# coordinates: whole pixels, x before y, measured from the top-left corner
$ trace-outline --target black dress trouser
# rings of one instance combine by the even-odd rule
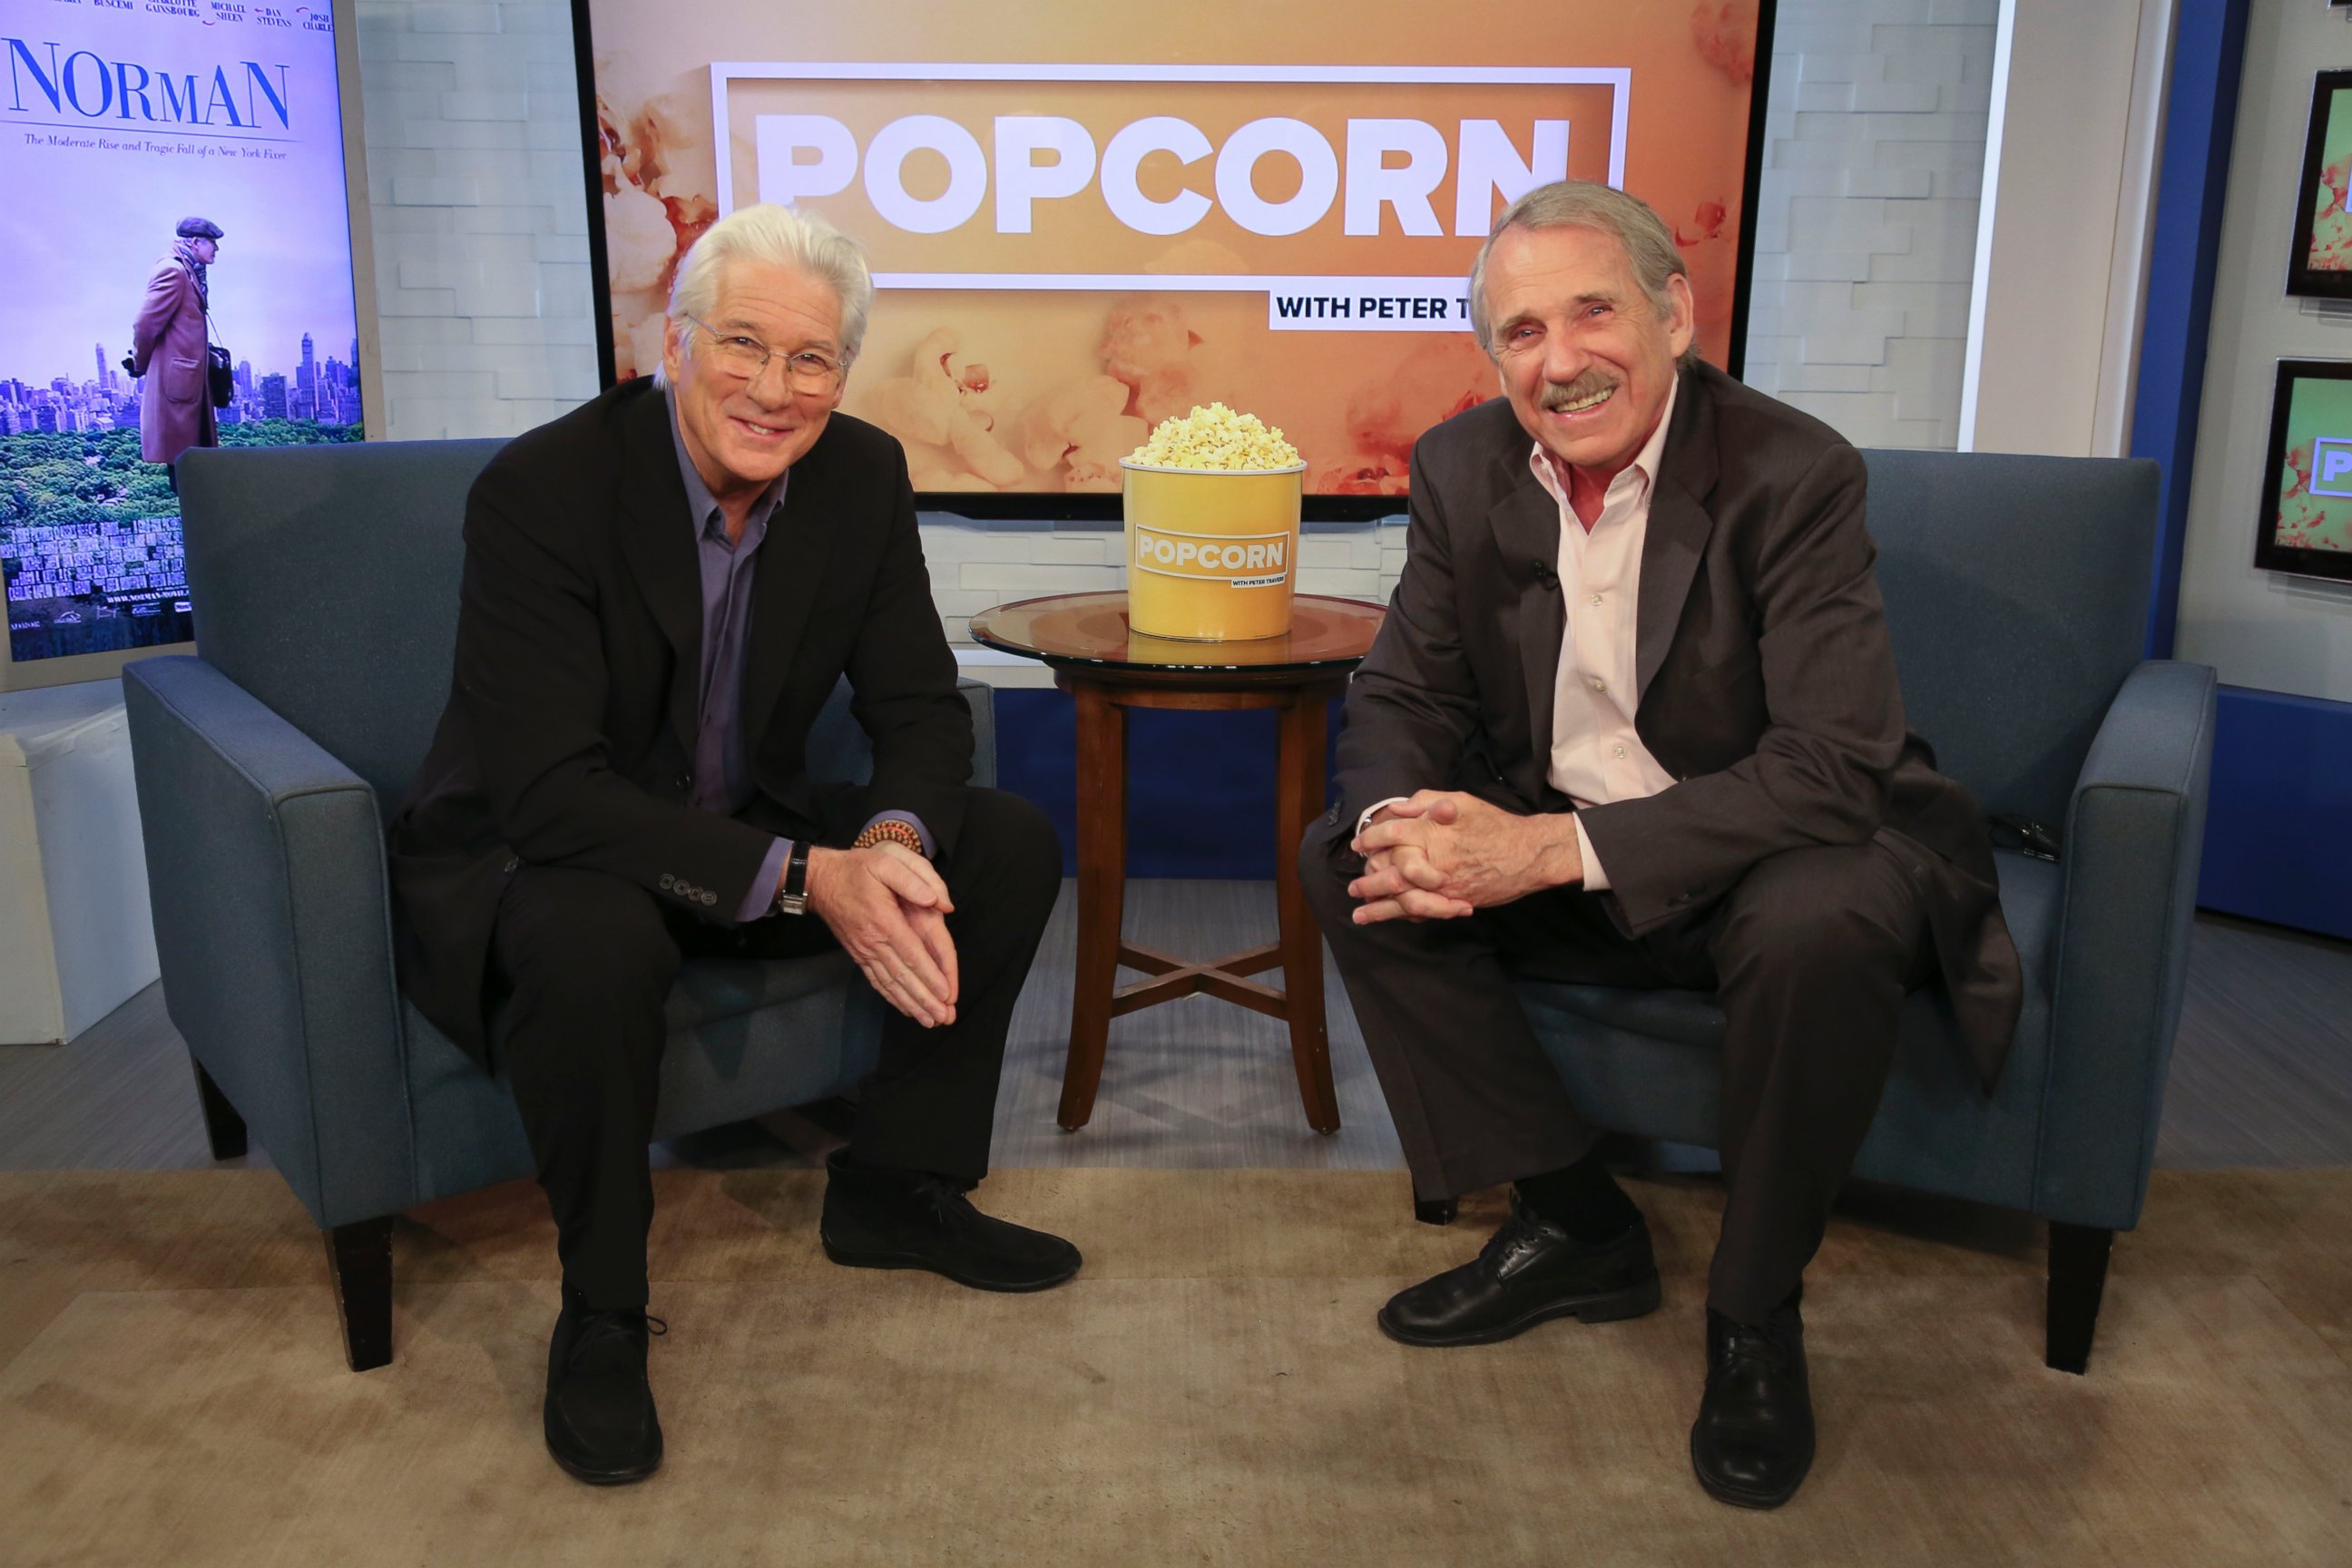
[[[685,957],[788,958],[838,947],[820,917],[772,915],[740,927],[713,926],[667,908],[638,884],[598,871],[525,865],[509,878],[492,934],[493,981],[506,993],[497,1018],[497,1056],[511,1084],[557,1225],[564,1280],[598,1307],[644,1306],[647,1300],[646,1240],[654,1206],[647,1151],[656,1118],[666,1002]],[[1019,797],[991,789],[972,789],[954,856],[939,867],[956,909],[947,921],[958,954],[960,992],[954,1024],[928,1030],[892,1010],[880,1039],[878,1066],[863,1085],[851,1149],[865,1161],[976,1181],[985,1174],[1000,1068],[1011,1015],[1061,884],[1059,841],[1045,815]]]
[[[1730,893],[1706,909],[1637,939],[1621,932],[1596,893],[1558,889],[1457,920],[1353,925],[1347,887],[1360,863],[1345,847],[1354,824],[1320,820],[1300,847],[1301,876],[1345,982],[1421,1197],[1435,1199],[1559,1169],[1587,1154],[1598,1136],[1575,1108],[1508,984],[1513,976],[1601,985],[1711,989],[1726,1016],[1718,1143],[1728,1195],[1709,1279],[1708,1305],[1739,1321],[1759,1321],[1799,1283],[1885,1089],[1904,994],[1934,975],[1936,960],[1923,901],[1899,855],[1877,843],[1792,849],[1758,863]]]

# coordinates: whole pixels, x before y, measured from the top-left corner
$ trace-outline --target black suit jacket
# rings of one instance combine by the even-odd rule
[[[2020,1005],[2019,962],[2001,918],[1986,828],[1968,791],[1936,773],[1931,748],[1907,729],[1864,524],[1865,468],[1857,451],[1821,423],[1703,364],[1684,368],[1646,528],[1636,604],[1636,732],[1675,784],[1654,795],[1589,807],[1579,815],[1612,885],[1607,897],[1622,930],[1636,936],[1707,906],[1765,857],[1793,847],[1886,839],[1914,867],[1969,1055],[1989,1084],[2009,1049]],[[1549,782],[1555,678],[1567,623],[1557,574],[1559,509],[1528,468],[1531,440],[1501,398],[1460,414],[1423,437],[1412,456],[1408,563],[1376,644],[1351,686],[1339,753],[1339,823],[1381,800],[1432,786],[1467,789],[1520,815],[1571,809]]]
[[[701,607],[696,536],[660,389],[636,379],[513,441],[487,466],[468,494],[461,605],[451,693],[427,756],[388,832],[403,983],[426,1017],[478,1058],[486,1058],[484,981],[491,929],[505,879],[524,862],[592,868],[627,879],[690,915],[725,924],[743,902],[775,834],[841,843],[878,809],[919,814],[944,858],[955,846],[973,752],[972,724],[930,594],[902,447],[887,434],[838,412],[796,465],[760,552],[740,712],[758,795],[736,818],[687,805],[698,710]],[[865,788],[811,780],[803,755],[814,720],[845,673],[854,688],[854,714],[874,742],[874,778]]]

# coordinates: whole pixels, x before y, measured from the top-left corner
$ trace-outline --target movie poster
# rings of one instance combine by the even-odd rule
[[[333,20],[328,5],[255,5],[236,0],[0,0],[0,187],[8,196],[7,288],[0,292],[0,573],[6,585],[12,657],[18,660],[181,642],[194,636],[183,566],[174,464],[192,447],[303,444],[361,439],[362,418]]]
[[[755,200],[787,201],[823,214],[866,246],[881,292],[843,405],[901,437],[918,489],[936,493],[1117,491],[1118,460],[1160,419],[1216,398],[1282,427],[1307,458],[1310,496],[1402,496],[1412,440],[1447,415],[1497,394],[1496,374],[1468,331],[1465,274],[1501,205],[1538,183],[1575,174],[1641,195],[1671,225],[1692,271],[1701,353],[1721,364],[1729,353],[1759,16],[1754,0],[1539,0],[1455,6],[1395,3],[1084,8],[892,0],[865,8],[782,8],[740,0],[677,7],[647,0],[588,0],[613,331],[619,375],[648,374],[658,357],[667,292],[681,253],[718,216]]]

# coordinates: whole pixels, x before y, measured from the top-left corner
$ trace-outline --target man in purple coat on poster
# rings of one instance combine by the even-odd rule
[[[131,349],[126,365],[132,376],[145,376],[141,412],[142,456],[148,462],[173,465],[189,447],[217,445],[217,426],[208,387],[207,266],[215,258],[224,230],[208,219],[190,216],[178,223],[173,248],[155,266],[132,329]]]

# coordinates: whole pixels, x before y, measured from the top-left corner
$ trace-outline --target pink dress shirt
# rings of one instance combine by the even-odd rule
[[[1651,502],[1679,384],[1671,389],[1656,426],[1629,466],[1610,481],[1598,518],[1588,531],[1570,504],[1567,475],[1540,444],[1531,444],[1529,462],[1535,476],[1559,506],[1560,539],[1557,569],[1566,610],[1566,629],[1555,679],[1549,782],[1580,808],[1658,794],[1676,782],[1644,747],[1636,731],[1636,616],[1641,564]],[[1576,828],[1587,889],[1605,890],[1610,884],[1580,820]]]

